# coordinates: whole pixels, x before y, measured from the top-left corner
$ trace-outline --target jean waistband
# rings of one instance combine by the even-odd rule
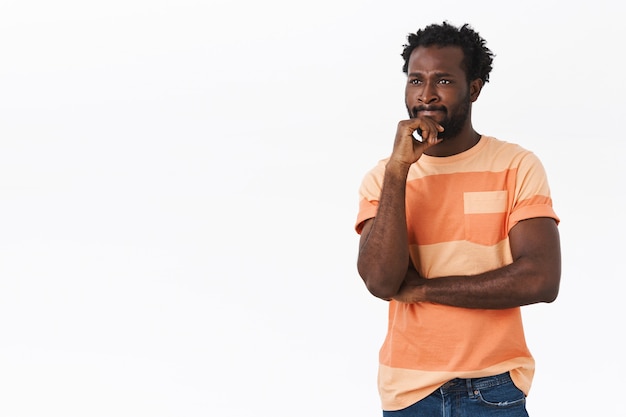
[[[466,379],[462,378],[456,378],[443,384],[439,389],[443,392],[448,391],[471,390],[469,391],[485,389],[506,383],[512,382],[509,372],[504,373],[492,376],[477,378],[470,378]]]

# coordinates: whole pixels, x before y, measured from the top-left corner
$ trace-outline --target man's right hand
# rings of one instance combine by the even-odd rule
[[[419,117],[401,121],[398,124],[392,155],[389,162],[397,162],[408,166],[414,163],[419,159],[426,149],[441,142],[443,140],[438,138],[438,134],[444,130],[442,126],[429,117]],[[412,134],[419,129],[421,132],[422,141],[417,140]]]

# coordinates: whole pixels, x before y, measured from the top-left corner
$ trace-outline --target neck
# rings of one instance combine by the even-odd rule
[[[427,155],[437,157],[443,157],[450,156],[464,152],[476,145],[479,142],[481,135],[472,128],[470,127],[466,132],[465,130],[460,134],[451,138],[445,139],[440,143],[430,148],[424,153]]]

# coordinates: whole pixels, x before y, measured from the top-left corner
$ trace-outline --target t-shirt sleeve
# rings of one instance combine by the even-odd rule
[[[518,169],[515,190],[516,188],[515,198],[510,216],[508,231],[520,221],[532,218],[543,217],[549,217],[554,219],[558,224],[560,220],[553,209],[552,201],[546,173],[544,168],[541,162],[534,153],[528,152],[521,160]]]
[[[356,232],[360,234],[362,230],[363,222],[376,216],[378,207],[379,198],[381,193],[384,170],[384,166],[381,161],[378,165],[367,173],[362,180],[359,190],[359,201],[358,212],[355,227]]]

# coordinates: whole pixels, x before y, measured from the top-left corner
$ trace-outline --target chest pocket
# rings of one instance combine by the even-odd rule
[[[508,193],[505,189],[500,191],[464,192],[464,201],[465,239],[471,242],[489,246],[494,245],[506,238],[507,234],[507,199]]]

